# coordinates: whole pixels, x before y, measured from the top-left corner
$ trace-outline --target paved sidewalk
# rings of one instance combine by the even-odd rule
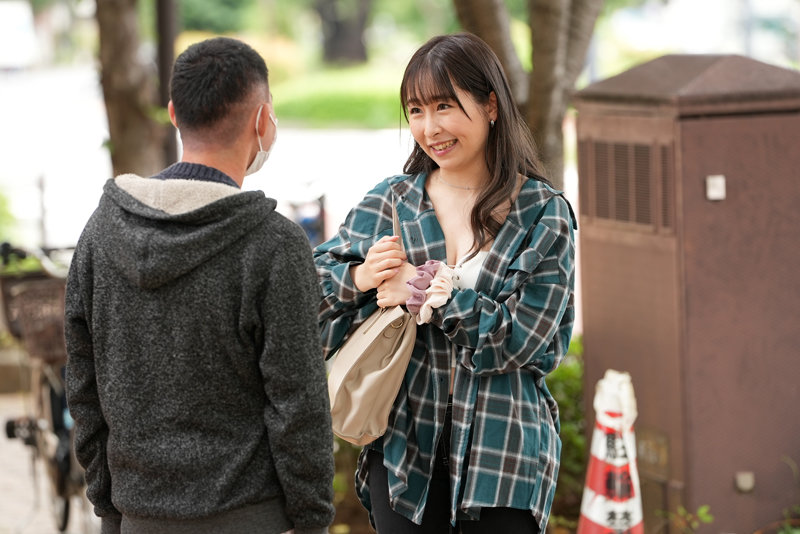
[[[59,534],[51,515],[44,471],[41,464],[37,465],[38,490],[34,486],[31,456],[31,449],[18,440],[7,438],[5,434],[5,423],[7,419],[18,417],[25,414],[28,406],[27,397],[20,393],[15,394],[0,394],[0,534]],[[94,534],[92,520],[88,525],[84,523],[85,513],[91,509],[83,506],[83,500],[75,498],[71,502],[70,519],[66,534]]]

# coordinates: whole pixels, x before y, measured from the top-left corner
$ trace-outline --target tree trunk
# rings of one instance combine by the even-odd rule
[[[527,75],[524,70],[510,38],[510,21],[508,13],[502,0],[454,0],[454,7],[461,26],[466,30],[479,36],[495,51],[502,65],[508,79],[515,100],[519,106],[524,106],[528,98],[528,84]]]
[[[532,37],[532,58],[534,72],[530,80],[530,101],[526,109],[526,117],[537,141],[548,176],[558,188],[563,188],[564,160],[563,121],[578,77],[582,71],[595,22],[602,6],[602,0],[529,0],[529,13]]]
[[[526,117],[536,139],[548,178],[559,188],[563,187],[563,141],[562,124],[566,109],[566,91],[568,82],[565,75],[567,49],[570,0],[529,0],[529,6],[534,72],[530,79],[530,90],[531,100],[526,108]]]
[[[563,121],[576,81],[582,70],[595,23],[604,0],[529,0],[528,9],[531,29],[533,74],[528,75],[524,73],[510,37],[508,12],[503,0],[452,0],[462,28],[479,36],[489,44],[501,60],[518,105],[523,112],[537,144],[547,177],[559,188],[563,188],[564,159],[563,132]],[[519,85],[528,86],[520,90]]]
[[[136,0],[97,0],[96,18],[98,22],[100,41],[100,61],[101,81],[108,118],[111,156],[114,175],[131,172],[145,176],[154,174],[164,168],[163,141],[164,129],[153,119],[154,111],[158,106],[155,66],[143,65],[139,57],[140,42],[136,4]]]
[[[323,36],[323,58],[326,63],[364,63],[367,59],[367,53],[364,38],[364,34],[372,4],[372,0],[316,0],[315,8],[319,15],[321,20]]]
[[[169,87],[174,59],[175,40],[178,29],[177,0],[156,0],[156,21],[158,41],[158,71],[159,105],[166,110],[169,100]],[[177,135],[174,126],[168,122],[161,127],[166,130],[163,144],[164,160],[167,164],[176,161],[178,156],[177,145]]]

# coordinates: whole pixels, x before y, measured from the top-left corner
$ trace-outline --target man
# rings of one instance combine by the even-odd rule
[[[110,180],[76,247],[68,280],[66,301],[67,387],[69,406],[76,423],[76,455],[86,470],[88,493],[105,532],[280,533],[293,529],[297,534],[325,532],[333,517],[333,460],[327,388],[316,317],[319,292],[309,244],[301,229],[275,211],[276,202],[260,192],[239,191],[245,175],[261,167],[277,135],[266,64],[252,48],[235,39],[215,38],[191,46],[175,60],[168,113],[183,139],[183,159],[149,179],[127,174]]]

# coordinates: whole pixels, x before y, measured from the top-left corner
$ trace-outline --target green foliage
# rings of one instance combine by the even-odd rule
[[[275,84],[272,89],[275,100],[276,114],[283,123],[315,128],[330,127],[396,128],[403,124],[402,111],[399,101],[400,72],[395,69],[386,69],[367,66],[345,68],[325,68]]]
[[[144,41],[150,41],[155,42],[158,38],[156,34],[156,8],[155,4],[156,0],[137,0],[136,7],[139,29],[140,38]]]
[[[5,329],[1,329],[0,332],[0,350],[15,348],[18,348],[20,345],[18,341]]]
[[[315,48],[321,48],[321,31],[317,14],[314,10],[312,0],[274,0],[269,2],[261,1],[251,2],[250,8],[246,10],[246,19],[245,26],[248,31],[257,32],[266,32],[271,37],[280,36],[285,37],[299,43],[304,43]]]
[[[163,126],[167,126],[171,124],[171,121],[169,115],[168,108],[161,106],[152,106],[146,110],[147,115],[156,123]]]
[[[532,72],[532,53],[531,30],[530,25],[525,21],[517,19],[511,19],[511,25],[510,32],[513,45],[515,50],[524,70],[527,72]]]
[[[8,198],[0,191],[0,235],[7,236],[10,232],[14,224],[15,219],[10,210]]]
[[[330,530],[332,534],[339,533],[344,534],[370,531],[367,513],[357,496],[355,490],[355,474],[357,459],[362,449],[336,437],[334,443],[335,474],[334,479],[334,504],[336,508],[336,516]]]
[[[22,259],[12,256],[7,264],[0,266],[0,276],[14,276],[22,274],[40,272],[43,270],[40,261],[36,258],[32,256],[27,256],[26,258]]]
[[[553,515],[558,517],[557,521],[569,522],[569,518],[577,518],[580,514],[581,497],[585,480],[587,452],[587,442],[585,432],[585,418],[583,398],[583,348],[581,336],[573,336],[567,356],[558,368],[547,377],[548,387],[559,405],[561,427],[560,436],[562,443],[561,463],[553,508]]]
[[[660,511],[660,515],[667,518],[672,526],[678,529],[676,532],[683,534],[695,534],[701,524],[709,524],[713,522],[714,518],[710,511],[710,505],[701,505],[695,513],[689,512],[684,506],[679,506],[676,512],[666,512]]]
[[[800,526],[794,526],[792,523],[792,517],[790,513],[790,516],[785,518],[783,523],[780,528],[777,532],[777,534],[800,534]],[[796,506],[795,505],[793,514],[796,518],[800,513],[800,507]]]
[[[253,0],[182,0],[179,4],[182,27],[188,30],[204,30],[217,33],[223,33],[241,30],[245,26],[245,11],[251,7]]]
[[[434,35],[454,32],[460,29],[453,6],[452,0],[409,0],[401,2],[394,0],[375,0],[372,13],[372,22],[382,27],[391,26],[396,30],[401,29],[409,33],[414,39],[420,43]]]
[[[784,521],[777,534],[800,534],[800,526],[796,526],[800,517],[800,504],[795,504],[783,510]],[[781,460],[788,465],[791,471],[796,484],[796,495],[800,494],[800,469],[795,461],[791,457],[784,455]]]
[[[30,0],[31,5],[34,12],[38,14],[51,6],[56,3],[56,0]]]

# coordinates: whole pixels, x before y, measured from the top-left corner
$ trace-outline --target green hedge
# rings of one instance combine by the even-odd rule
[[[585,479],[587,455],[587,442],[585,428],[583,377],[584,370],[582,336],[574,336],[567,356],[559,367],[547,377],[548,387],[559,405],[561,428],[560,436],[562,441],[561,464],[552,514],[559,517],[553,522],[559,522],[559,518],[567,521],[560,521],[566,525],[578,520],[580,513],[580,506]]]

